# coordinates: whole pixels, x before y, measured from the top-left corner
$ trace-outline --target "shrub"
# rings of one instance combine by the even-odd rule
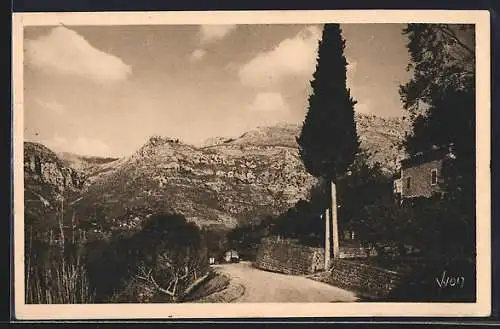
[[[195,224],[187,222],[183,216],[175,214],[159,214],[151,217],[145,224],[142,230],[130,235],[121,235],[108,242],[102,241],[95,241],[88,245],[88,255],[89,273],[92,284],[97,289],[99,301],[142,302],[152,302],[156,301],[169,302],[176,302],[187,286],[205,273],[208,267],[208,261],[206,252],[203,246],[199,229]]]

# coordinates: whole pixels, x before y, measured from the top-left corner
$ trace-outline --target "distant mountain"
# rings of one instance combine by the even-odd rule
[[[380,163],[386,173],[391,174],[399,169],[399,160],[405,156],[405,152],[400,147],[403,141],[405,134],[410,128],[409,124],[402,119],[397,117],[391,118],[384,118],[372,115],[356,113],[355,119],[357,124],[358,135],[361,143],[361,148],[369,153],[369,161],[372,165],[376,162]],[[300,135],[301,125],[295,124],[279,124],[279,125],[267,127],[261,127],[243,134],[238,138],[233,139],[221,137],[211,138],[204,142],[205,147],[224,145],[243,145],[266,146],[280,146],[292,148],[299,148],[295,138]]]
[[[46,154],[48,163],[54,163],[63,178],[69,171],[79,179],[65,181],[73,192],[68,197],[68,206],[83,220],[104,222],[115,226],[132,227],[156,211],[163,210],[179,212],[199,225],[226,228],[256,220],[285,211],[299,200],[307,198],[310,189],[317,180],[307,173],[299,157],[296,139],[300,132],[300,125],[283,124],[270,127],[261,127],[234,138],[211,138],[201,148],[185,144],[177,140],[154,135],[138,150],[132,155],[118,159],[89,158],[67,154],[58,155],[41,146],[37,152]],[[370,153],[370,162],[380,162],[389,174],[397,169],[397,159],[403,155],[397,146],[402,140],[406,128],[401,120],[362,115],[357,115],[356,119],[362,147]],[[25,144],[25,155],[35,153],[32,146]],[[24,170],[32,170],[31,160]],[[30,185],[37,185],[42,181],[30,181]]]
[[[102,165],[118,160],[118,158],[108,157],[86,156],[76,154],[68,152],[61,152],[57,154],[66,166],[91,174],[95,171],[99,169]]]
[[[356,119],[358,135],[361,143],[361,148],[365,150],[369,155],[369,162],[372,164],[376,162],[380,163],[385,172],[390,175],[399,170],[400,160],[407,156],[402,146],[406,133],[411,130],[410,124],[402,118],[397,117],[389,118],[378,117],[374,115],[357,114]]]
[[[112,220],[125,216],[126,210],[135,209],[135,213],[130,213],[131,217],[143,217],[160,208],[182,213],[189,219],[201,225],[216,225],[231,227],[254,218],[259,219],[266,215],[276,214],[285,210],[301,198],[306,198],[310,188],[316,180],[306,173],[295,149],[277,146],[261,146],[247,145],[243,143],[218,145],[204,148],[197,148],[164,137],[153,137],[133,155],[111,163],[113,168],[101,174],[84,191],[81,198],[75,205],[78,213],[92,216],[96,206]]]
[[[107,157],[88,156],[84,156],[72,153],[66,152],[62,152],[57,154],[61,160],[63,164],[80,172],[85,176],[85,181],[86,185],[92,184],[94,180],[102,173],[113,168],[113,163],[119,160],[119,158]]]

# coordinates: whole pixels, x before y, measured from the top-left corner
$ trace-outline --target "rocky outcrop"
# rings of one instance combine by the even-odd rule
[[[65,165],[57,155],[49,149],[41,144],[30,142],[24,142],[24,178],[25,200],[25,209],[29,214],[38,215],[55,209],[56,200],[79,192],[83,187],[86,181],[83,173]]]
[[[67,189],[78,189],[82,188],[85,181],[84,175],[80,172],[70,167],[64,165],[62,161],[58,158],[56,154],[41,144],[26,142],[24,149],[24,172],[27,180],[39,181],[41,183],[52,185],[57,192],[61,192]]]

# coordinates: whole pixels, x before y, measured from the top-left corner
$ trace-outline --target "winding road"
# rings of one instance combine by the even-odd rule
[[[239,285],[243,286],[243,294],[231,302],[259,302],[263,303],[284,302],[352,302],[358,300],[354,293],[327,284],[312,280],[302,276],[295,276],[264,271],[252,267],[251,262],[243,262],[235,264],[226,264],[213,266],[216,270],[229,276],[231,280],[231,285]]]

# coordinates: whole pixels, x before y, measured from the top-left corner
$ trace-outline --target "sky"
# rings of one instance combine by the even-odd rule
[[[198,145],[208,138],[217,136],[234,137],[257,127],[282,123],[302,123],[307,109],[307,100],[310,90],[309,84],[316,65],[318,40],[321,36],[322,25],[148,25],[142,26],[81,26],[27,27],[24,34],[24,139],[40,142],[55,151],[65,151],[84,155],[105,156],[124,156],[132,153],[154,135],[177,138],[187,143]],[[349,64],[347,83],[353,97],[357,100],[356,111],[386,117],[400,116],[404,114],[397,87],[409,79],[410,74],[406,69],[409,62],[406,36],[402,35],[403,24],[345,24],[341,26],[346,45],[345,54]]]

